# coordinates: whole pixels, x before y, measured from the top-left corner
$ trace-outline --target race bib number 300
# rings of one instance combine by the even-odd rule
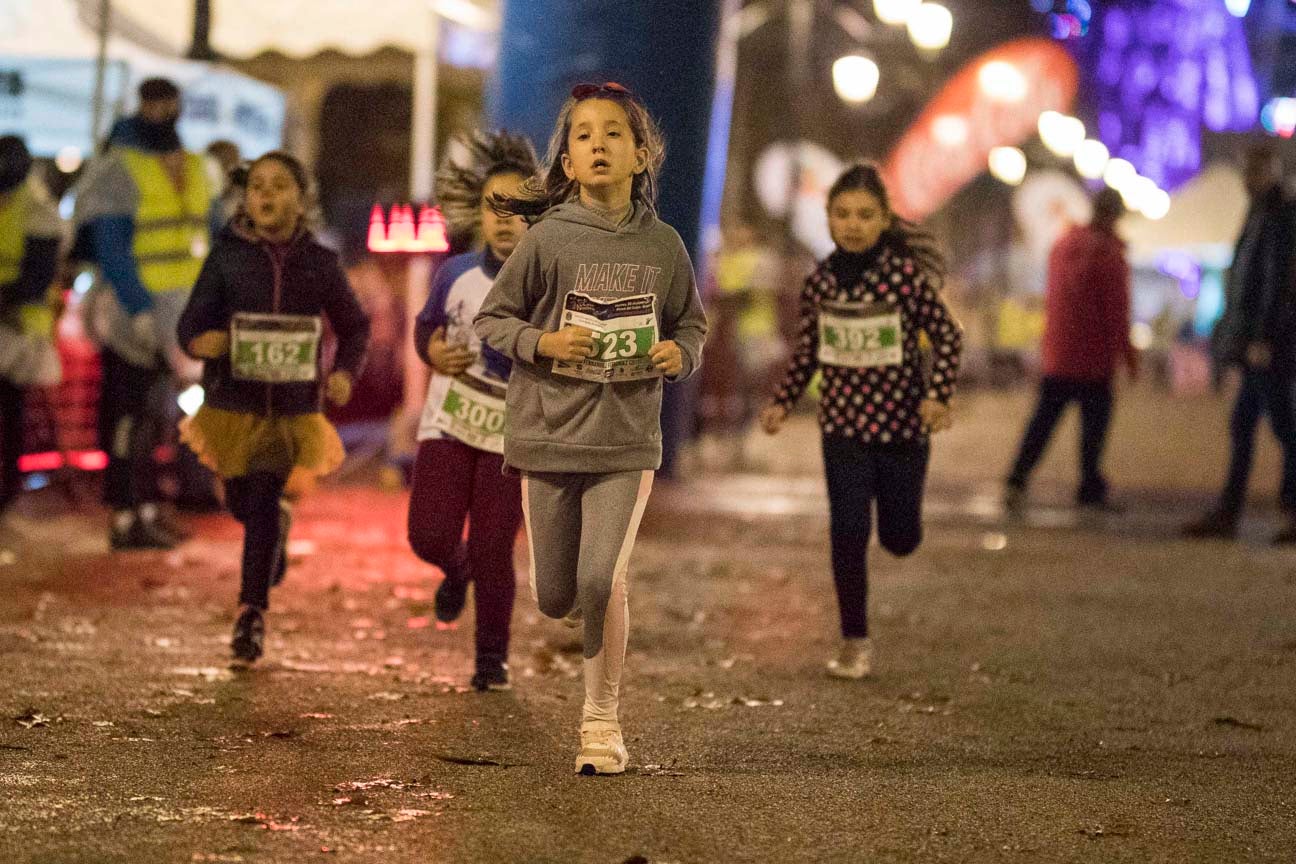
[[[562,326],[577,325],[593,330],[594,356],[577,361],[554,361],[553,373],[598,382],[618,382],[658,377],[663,373],[654,366],[648,352],[658,340],[655,298],[652,294],[638,295],[601,303],[581,292],[571,292],[565,297]]]
[[[821,308],[819,318],[819,345],[818,358],[823,364],[861,368],[890,366],[900,364],[903,358],[903,334],[899,311],[894,307],[884,303],[866,304],[825,304]]]
[[[495,453],[503,453],[505,424],[505,387],[503,383],[485,378],[470,371],[452,379],[433,422],[435,427],[470,446]]]
[[[322,330],[321,319],[316,316],[240,313],[235,315],[231,323],[231,362],[234,378],[271,383],[307,382],[316,380],[319,342]]]

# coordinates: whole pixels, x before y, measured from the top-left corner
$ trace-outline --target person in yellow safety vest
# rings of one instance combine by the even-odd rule
[[[721,426],[727,433],[730,465],[737,468],[746,466],[744,440],[746,431],[785,357],[785,350],[778,324],[778,297],[779,263],[771,250],[748,224],[739,223],[726,227],[723,244],[715,263],[716,304],[718,311],[718,327],[728,332],[735,358],[737,378],[719,409]]]
[[[23,140],[15,136],[0,137],[0,459],[0,513],[20,491],[19,459],[23,451],[24,407],[27,389],[36,386],[53,386],[60,378],[60,368],[53,340],[55,318],[48,293],[56,273],[63,229],[55,206],[43,188],[31,176],[32,159]]]
[[[181,540],[178,532],[161,521],[154,451],[171,419],[171,369],[180,355],[175,336],[176,324],[206,256],[220,213],[202,156],[183,150],[176,128],[180,113],[180,90],[169,80],[154,78],[140,84],[140,112],[115,124],[107,151],[92,164],[78,186],[74,220],[104,281],[112,288],[102,306],[103,377],[99,410],[99,440],[109,459],[105,475],[105,501],[112,510],[109,538],[112,549],[171,548]]]

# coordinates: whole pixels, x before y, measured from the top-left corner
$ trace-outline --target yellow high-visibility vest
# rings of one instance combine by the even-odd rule
[[[136,212],[133,248],[141,281],[148,291],[158,293],[192,289],[210,245],[208,222],[211,196],[203,160],[196,154],[184,153],[184,190],[177,190],[159,155],[130,148],[123,148],[118,151],[139,192],[139,204]]]
[[[0,285],[16,281],[20,275],[29,223],[32,198],[28,185],[24,183],[13,191],[10,199],[0,211]],[[47,303],[27,303],[18,308],[19,322],[23,332],[46,337],[53,336],[54,315]]]
[[[11,283],[19,278],[21,262],[24,252],[30,202],[30,192],[25,183],[12,190],[10,199],[0,211],[0,285]]]

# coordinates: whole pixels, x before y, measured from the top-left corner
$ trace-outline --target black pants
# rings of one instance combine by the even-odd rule
[[[1025,431],[1016,460],[1007,481],[1010,486],[1024,489],[1031,473],[1041,458],[1066,407],[1073,401],[1079,404],[1081,415],[1080,457],[1081,480],[1076,495],[1078,503],[1101,503],[1106,499],[1108,485],[1101,471],[1101,460],[1112,413],[1113,397],[1110,380],[1085,381],[1046,376],[1041,380],[1037,407]]]
[[[868,585],[867,554],[871,532],[873,507],[876,502],[879,539],[883,547],[896,556],[908,555],[918,547],[922,539],[922,503],[929,449],[926,445],[901,447],[863,444],[853,439],[831,435],[823,435],[823,455],[829,495],[832,563],[843,637],[860,638],[868,635],[867,604]]]
[[[231,513],[244,527],[240,603],[253,606],[263,610],[267,609],[270,587],[281,556],[287,552],[281,548],[279,529],[280,508],[279,503],[287,477],[267,472],[256,472],[225,481],[226,503]]]
[[[108,456],[104,485],[104,501],[113,509],[132,509],[160,499],[153,453],[164,437],[166,418],[159,409],[159,388],[166,386],[166,373],[163,367],[143,368],[132,364],[105,347],[102,353],[102,379],[99,409],[99,444]]]
[[[1272,429],[1281,446],[1283,461],[1280,500],[1281,507],[1290,513],[1296,513],[1296,376],[1287,371],[1246,369],[1231,417],[1230,428],[1231,452],[1228,476],[1220,501],[1220,511],[1235,520],[1240,514],[1245,501],[1247,484],[1252,465],[1256,431],[1261,417],[1267,414]]]
[[[0,512],[18,495],[21,489],[21,477],[18,465],[23,451],[25,414],[25,390],[0,377],[0,460]]]

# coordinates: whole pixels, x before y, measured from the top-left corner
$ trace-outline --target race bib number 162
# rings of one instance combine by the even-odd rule
[[[231,362],[234,378],[272,383],[316,381],[319,342],[322,330],[321,318],[315,316],[239,313],[231,320]]]

